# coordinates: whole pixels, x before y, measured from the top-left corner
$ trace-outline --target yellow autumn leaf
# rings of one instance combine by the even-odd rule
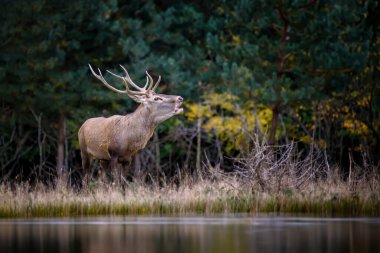
[[[267,128],[272,116],[272,110],[262,104],[257,105],[252,101],[248,101],[244,103],[239,103],[239,98],[229,93],[208,93],[203,98],[202,104],[188,104],[185,116],[191,121],[196,121],[200,118],[202,118],[202,129],[212,135],[216,135],[224,145],[227,151],[244,149],[249,147],[249,142],[246,135],[246,131],[243,127],[243,121],[248,131],[253,131],[256,125],[256,121],[253,110],[255,110],[260,124],[262,128]],[[236,108],[236,104],[239,104],[240,109]]]
[[[364,134],[364,135],[368,134],[369,130],[367,126],[362,122],[358,120],[344,120],[343,125],[344,128],[352,134],[356,134],[360,135]]]
[[[232,38],[232,44],[233,46],[237,46],[241,44],[241,41],[240,36],[236,35],[233,35]]]

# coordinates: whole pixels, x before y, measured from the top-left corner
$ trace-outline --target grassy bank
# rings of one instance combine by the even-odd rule
[[[351,186],[344,182],[331,182],[327,181],[310,183],[302,189],[286,189],[276,192],[263,192],[241,184],[238,180],[231,178],[227,180],[220,180],[216,181],[202,180],[195,182],[183,182],[180,186],[168,185],[163,187],[142,185],[130,183],[124,190],[118,187],[107,185],[100,182],[95,183],[88,188],[78,192],[60,184],[53,188],[40,185],[32,189],[27,185],[20,185],[15,188],[5,184],[0,186],[0,217],[57,217],[91,215],[121,215],[144,214],[179,214],[200,213],[204,214],[230,212],[269,212],[298,213],[327,216],[334,215],[361,216],[380,216],[380,186],[370,187],[366,184],[356,185],[354,192]]]

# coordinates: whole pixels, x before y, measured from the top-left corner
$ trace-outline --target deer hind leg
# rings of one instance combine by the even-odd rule
[[[131,167],[131,162],[129,159],[128,161],[124,161],[121,163],[122,167],[122,175],[124,178],[124,183],[128,182],[127,181],[127,177],[128,178]]]
[[[82,174],[82,178],[83,184],[87,185],[89,183],[91,175],[90,170],[90,158],[87,153],[83,152],[81,152],[82,166],[83,170]]]
[[[112,170],[110,168],[110,161],[108,160],[100,160],[101,176],[103,182],[112,182]]]

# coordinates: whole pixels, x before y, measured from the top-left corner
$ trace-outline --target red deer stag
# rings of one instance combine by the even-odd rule
[[[183,101],[182,97],[174,95],[156,94],[155,91],[161,79],[160,75],[157,82],[153,85],[153,78],[146,71],[146,83],[143,88],[135,84],[131,79],[126,69],[120,65],[125,73],[124,77],[115,74],[107,70],[112,75],[123,80],[125,85],[126,90],[119,90],[109,84],[104,78],[99,68],[99,74],[95,73],[90,64],[89,66],[92,74],[108,88],[115,92],[128,95],[132,99],[141,105],[133,112],[124,116],[116,115],[107,118],[101,117],[87,119],[79,130],[78,135],[81,153],[82,165],[87,178],[88,177],[91,159],[100,160],[100,165],[103,170],[111,169],[113,172],[117,171],[118,164],[130,163],[131,159],[137,152],[145,147],[148,141],[152,136],[156,127],[162,122],[184,111],[181,107]],[[124,174],[126,175],[129,169],[125,169]],[[131,90],[129,85],[135,89]]]

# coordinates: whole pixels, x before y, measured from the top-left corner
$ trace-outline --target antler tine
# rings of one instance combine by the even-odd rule
[[[93,75],[105,85],[105,86],[113,91],[117,92],[118,93],[126,94],[127,92],[127,90],[125,91],[120,90],[115,88],[109,84],[108,83],[104,78],[99,68],[98,67],[99,74],[96,74],[94,70],[92,68],[90,64],[89,63],[89,67]]]
[[[149,85],[147,89],[149,91],[150,91],[153,85],[153,79],[148,72],[147,70],[146,73],[146,74],[149,79],[150,80]]]
[[[140,91],[134,91],[129,88],[128,84],[124,78],[123,79],[123,80],[125,84],[126,90],[129,95],[146,95],[146,94],[145,90],[144,92]]]
[[[112,72],[108,70],[106,70],[107,72],[114,76],[124,80],[124,77],[118,75],[113,73],[114,72]]]
[[[153,87],[153,79],[147,71],[146,72],[146,73],[150,80],[150,84],[147,90],[150,91],[154,92],[160,82],[161,78],[161,77],[160,75],[157,81]]]
[[[152,89],[153,93],[154,92],[161,80],[161,76],[159,74],[159,77],[157,81]]]
[[[128,86],[126,84],[126,90],[123,91],[115,88],[109,84],[108,83],[104,78],[99,68],[98,67],[99,75],[95,73],[90,64],[89,63],[89,67],[93,75],[105,85],[109,89],[118,93],[132,95],[141,95],[145,94],[145,92],[141,92],[135,91],[130,90]],[[124,78],[112,73],[112,72],[107,71],[117,77],[122,78],[124,81]]]
[[[148,86],[149,82],[148,76],[146,76],[146,83],[143,88],[144,89],[146,90],[147,86]]]
[[[130,84],[135,88],[139,90],[139,94],[141,95],[146,93],[146,90],[136,85],[131,79],[128,73],[125,68],[124,68],[120,65],[123,69],[125,71],[126,75],[125,77],[121,76],[118,75],[108,70],[106,71],[109,73],[114,76],[119,78],[123,80],[127,89],[131,91],[129,88],[128,84]],[[138,91],[133,91],[136,92]]]
[[[120,66],[124,71],[126,75],[124,78],[124,80],[130,84],[135,88],[142,92],[146,92],[146,90],[145,89],[140,87],[133,82],[128,73],[126,69],[121,65]]]

